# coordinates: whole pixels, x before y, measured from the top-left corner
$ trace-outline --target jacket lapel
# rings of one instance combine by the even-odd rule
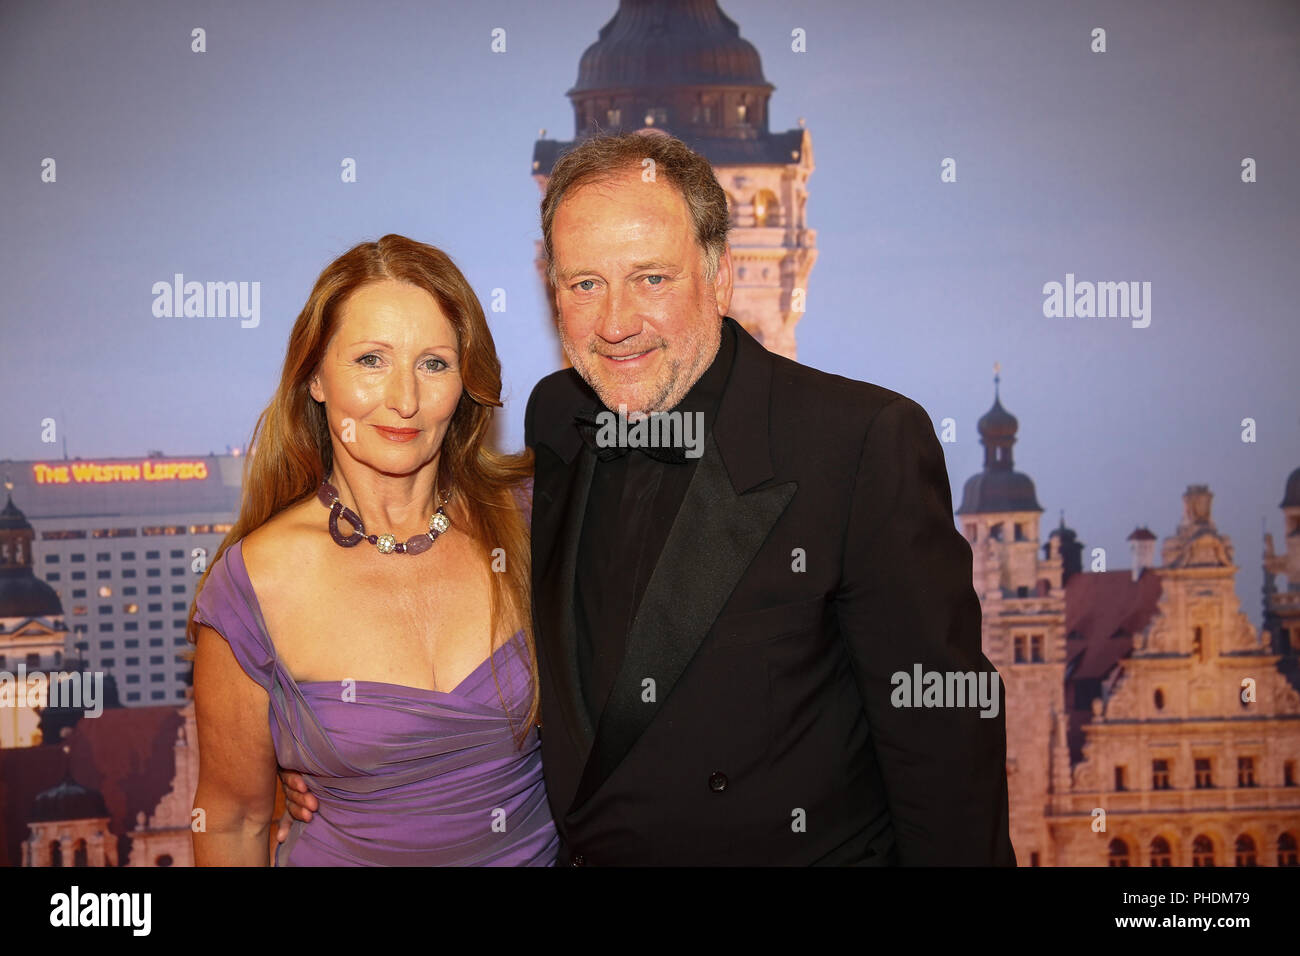
[[[633,621],[620,671],[604,709],[569,814],[577,811],[611,774],[667,701],[670,693],[795,492],[795,481],[749,490],[771,476],[767,414],[773,357],[732,320],[737,336],[737,349],[731,374],[713,428]],[[643,700],[643,680],[654,680],[654,702]],[[557,593],[572,595],[572,555],[566,590]],[[579,531],[586,500],[584,492],[577,520]]]

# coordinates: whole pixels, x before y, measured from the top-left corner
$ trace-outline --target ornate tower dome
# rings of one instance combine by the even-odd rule
[[[598,130],[668,127],[674,135],[688,141],[700,138],[755,139],[768,133],[767,105],[773,86],[764,79],[758,49],[739,36],[739,27],[711,0],[620,0],[619,9],[580,58],[577,82],[567,93],[575,109],[575,127],[580,139]]]
[[[6,480],[6,487],[9,492],[6,505],[0,512],[0,618],[54,617],[63,615],[61,603],[54,589],[34,575],[32,567],[32,546],[34,539],[34,530],[23,514],[12,502],[12,483]]]
[[[103,797],[98,791],[87,788],[75,782],[69,772],[59,784],[40,793],[35,798],[28,819],[28,823],[105,818],[109,816]]]
[[[1290,473],[1285,486],[1284,498],[1279,507],[1283,508],[1300,507],[1300,467]]]
[[[995,373],[995,400],[990,410],[978,420],[978,428],[985,451],[983,470],[969,478],[964,485],[962,503],[956,514],[968,514],[1014,512],[1041,512],[1032,480],[1028,476],[1013,470],[1012,450],[1018,429],[1018,420],[1001,406],[999,392],[1000,377]]]

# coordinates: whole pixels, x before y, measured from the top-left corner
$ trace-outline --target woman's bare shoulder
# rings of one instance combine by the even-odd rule
[[[271,592],[289,576],[297,579],[316,562],[315,553],[321,538],[320,531],[324,527],[322,515],[327,514],[313,495],[284,509],[242,539],[241,550],[247,574],[257,590]]]

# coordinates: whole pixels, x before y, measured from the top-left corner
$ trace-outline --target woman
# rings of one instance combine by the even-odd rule
[[[195,806],[204,812],[193,842],[198,865],[268,865],[277,766],[302,774],[319,807],[310,828],[297,821],[275,853],[275,865],[553,865],[558,844],[543,785],[537,728],[537,676],[531,625],[525,492],[532,455],[502,456],[485,446],[493,407],[500,407],[500,366],[481,306],[463,275],[442,251],[398,235],[351,248],[322,272],[292,331],[279,388],[255,427],[239,517],[198,586],[189,631],[195,650],[194,687],[201,759]]]

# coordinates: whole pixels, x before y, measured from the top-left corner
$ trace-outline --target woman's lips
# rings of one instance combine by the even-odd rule
[[[398,428],[392,428],[375,425],[374,427],[386,438],[392,441],[401,442],[405,442],[411,440],[420,433],[420,429]]]

